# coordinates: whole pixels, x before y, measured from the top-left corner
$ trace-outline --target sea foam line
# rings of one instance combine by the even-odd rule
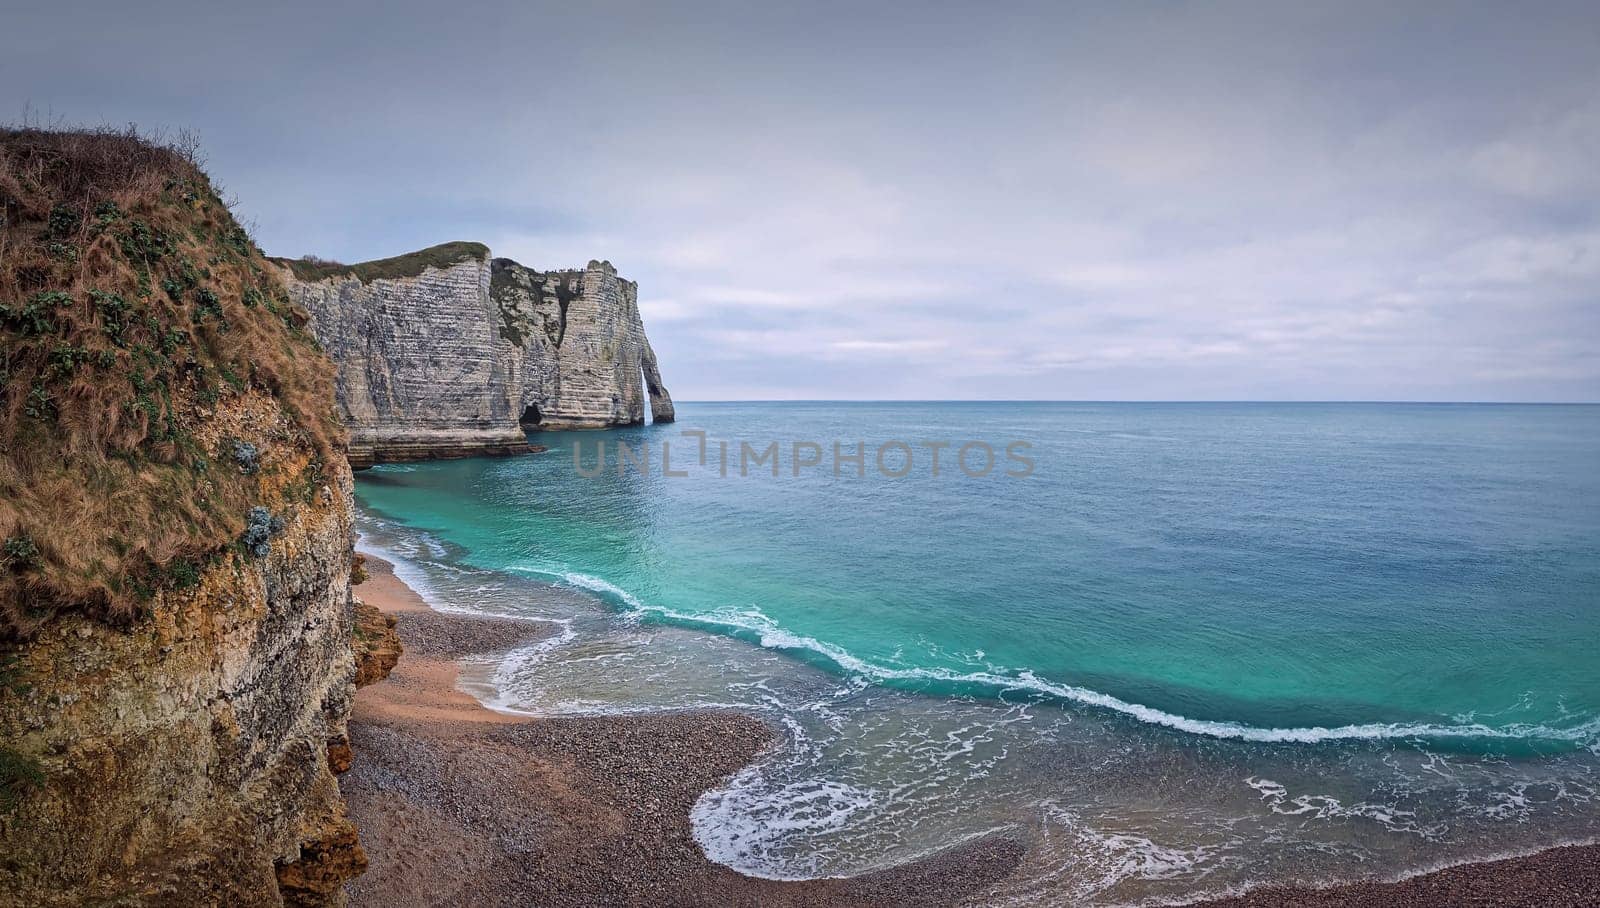
[[[843,671],[877,681],[933,681],[993,688],[998,693],[1021,690],[1113,711],[1148,724],[1219,739],[1267,743],[1312,744],[1343,740],[1440,739],[1542,740],[1600,747],[1600,716],[1569,729],[1522,723],[1499,728],[1473,722],[1453,725],[1426,723],[1362,723],[1331,727],[1264,728],[1231,721],[1195,719],[1125,700],[1107,693],[1039,678],[1030,669],[1008,674],[992,671],[959,672],[941,668],[902,668],[879,665],[860,658],[838,646],[786,630],[757,609],[700,615],[644,603],[630,592],[599,577],[580,573],[523,569],[529,572],[557,578],[569,585],[613,596],[634,612],[709,630],[754,636],[762,647],[775,650],[806,651],[822,656]]]
[[[510,693],[514,686],[515,674],[541,662],[550,651],[573,642],[577,637],[573,618],[544,618],[540,620],[559,625],[561,630],[556,634],[505,654],[500,657],[490,685],[494,693],[486,705],[498,711],[521,714],[529,714]]]
[[[433,611],[473,616],[560,625],[561,629],[557,634],[542,639],[529,646],[513,650],[506,655],[522,658],[527,665],[540,660],[547,651],[571,642],[577,637],[571,618],[525,615],[512,612],[497,612],[459,604],[444,595],[432,584],[428,574],[418,562],[456,570],[452,566],[421,559],[414,560],[415,556],[378,544],[365,534],[358,534],[355,549],[360,553],[373,555],[389,562],[395,577],[418,594]],[[486,588],[480,586],[478,592]]]

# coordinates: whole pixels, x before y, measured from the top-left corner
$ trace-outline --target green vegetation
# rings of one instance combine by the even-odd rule
[[[481,243],[457,241],[438,245],[404,255],[350,265],[309,256],[299,259],[275,258],[271,260],[289,268],[296,278],[305,281],[316,281],[336,277],[354,277],[364,282],[380,279],[398,279],[419,276],[428,268],[447,268],[468,260],[489,258],[489,249]]]
[[[210,458],[231,451],[208,451],[196,436],[214,406],[242,394],[268,394],[288,418],[291,434],[276,441],[309,448],[320,463],[337,456],[342,434],[332,407],[332,368],[303,328],[308,319],[187,153],[147,141],[132,133],[0,129],[0,405],[0,617],[0,638],[22,638],[55,611],[71,608],[114,621],[136,616],[156,590],[194,587],[204,566],[239,539],[250,507],[259,501],[264,478],[253,471],[210,469]]]
[[[121,218],[123,213],[114,201],[108,200],[101,203],[95,207],[95,224],[98,229],[103,230]]]
[[[66,238],[77,232],[82,216],[76,211],[64,205],[57,205],[50,210],[45,230],[45,236],[55,238]]]
[[[201,288],[196,291],[196,302],[194,320],[198,322],[208,318],[213,318],[220,321],[224,318],[220,300],[214,292],[207,288]]]
[[[39,762],[9,747],[0,746],[0,816],[12,813],[30,791],[45,784],[45,777]],[[32,686],[21,678],[20,659],[14,651],[0,650],[0,693],[18,695],[26,694]],[[5,546],[8,550],[14,540],[6,540]]]
[[[193,559],[187,558],[176,558],[165,569],[165,573],[171,587],[178,589],[191,589],[199,584],[200,578],[201,565]]]
[[[24,570],[37,564],[39,553],[37,547],[28,536],[14,536],[6,539],[0,547],[0,561],[8,570]]]
[[[555,347],[560,347],[565,335],[569,306],[577,297],[577,291],[569,285],[569,272],[542,273],[531,270],[510,259],[498,258],[492,261],[490,295],[499,310],[500,318],[499,335],[519,348],[524,346],[529,332],[535,329],[531,319],[520,309],[518,295],[526,295],[536,303],[535,314],[543,314],[544,332],[548,341]],[[544,295],[546,282],[552,282],[559,316],[555,319],[537,311],[537,307],[550,301]]]
[[[0,747],[0,815],[11,813],[31,790],[44,784],[45,778],[39,762],[7,747]]]
[[[490,294],[492,300],[496,303],[500,316],[499,335],[517,347],[523,347],[526,339],[525,332],[531,328],[517,306],[515,297],[516,291],[531,292],[529,288],[519,287],[518,281],[514,278],[512,268],[521,268],[509,259],[496,259],[492,262]]]

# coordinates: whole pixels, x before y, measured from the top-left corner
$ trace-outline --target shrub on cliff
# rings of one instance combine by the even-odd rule
[[[383,279],[404,279],[420,275],[430,268],[445,269],[466,261],[488,259],[490,249],[479,242],[454,241],[394,257],[363,262],[351,265],[309,254],[297,259],[273,258],[274,262],[288,268],[298,280],[315,281],[339,277],[353,277],[365,282]]]
[[[332,368],[304,328],[307,316],[290,302],[280,281],[187,151],[126,132],[0,129],[0,538],[9,542],[0,570],[0,637],[18,637],[62,608],[82,608],[111,619],[132,617],[159,588],[184,585],[200,564],[239,538],[261,479],[231,462],[235,452],[203,450],[193,432],[228,397],[258,390],[275,397],[298,437],[324,463],[338,455],[344,441],[333,407]]]
[[[37,761],[7,747],[0,747],[0,815],[10,813],[28,792],[44,783],[44,776]]]

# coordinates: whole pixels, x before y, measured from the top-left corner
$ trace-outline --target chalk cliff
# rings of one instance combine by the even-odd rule
[[[328,755],[343,742],[353,689],[352,480],[335,411],[332,365],[304,329],[307,318],[191,159],[128,134],[0,130],[0,348],[6,364],[0,388],[0,906],[137,905],[339,905],[343,882],[366,866]]]
[[[311,317],[310,327],[337,366],[336,394],[349,435],[352,464],[443,456],[516,453],[529,450],[517,420],[520,411],[515,351],[497,336],[498,313],[489,298],[490,268],[488,248],[474,243],[451,243],[409,256],[345,268],[293,262],[282,264],[291,296]]]
[[[674,413],[638,311],[636,283],[620,278],[609,262],[592,262],[583,270],[536,272],[508,259],[492,259],[486,246],[457,241],[395,258],[348,266],[312,261],[277,260],[294,300],[310,312],[312,329],[338,366],[337,397],[350,432],[351,461],[358,466],[381,461],[527,451],[525,429],[595,428],[643,423],[646,399],[656,422],[672,421]]]
[[[500,335],[512,346],[520,360],[522,423],[529,428],[591,428],[642,423],[646,396],[655,422],[670,422],[675,418],[671,399],[661,381],[654,354],[645,335],[637,302],[637,284],[619,277],[610,262],[591,261],[584,270],[538,272],[501,257],[492,261],[491,297],[500,314]]]

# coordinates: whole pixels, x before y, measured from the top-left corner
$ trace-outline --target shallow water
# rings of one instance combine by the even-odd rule
[[[1385,874],[1600,835],[1600,614],[1600,407],[1419,405],[884,404],[684,404],[678,426],[540,436],[546,456],[378,467],[357,481],[364,545],[400,559],[404,576],[444,605],[563,621],[563,634],[506,659],[479,694],[502,707],[552,713],[727,704],[760,710],[789,731],[785,746],[699,803],[695,828],[708,854],[743,871],[782,878],[853,872],[998,828],[1017,828],[1033,845],[1025,868],[996,901],[1165,899],[1257,882]],[[930,472],[921,446],[906,477],[833,475],[831,462],[790,475],[789,441],[889,441],[1028,441],[1036,470],[1025,478]],[[780,475],[721,476],[715,454],[701,467],[686,429],[785,449]],[[653,473],[580,477],[570,454],[580,442],[589,462],[599,441],[654,445]],[[661,441],[687,476],[661,476]]]

